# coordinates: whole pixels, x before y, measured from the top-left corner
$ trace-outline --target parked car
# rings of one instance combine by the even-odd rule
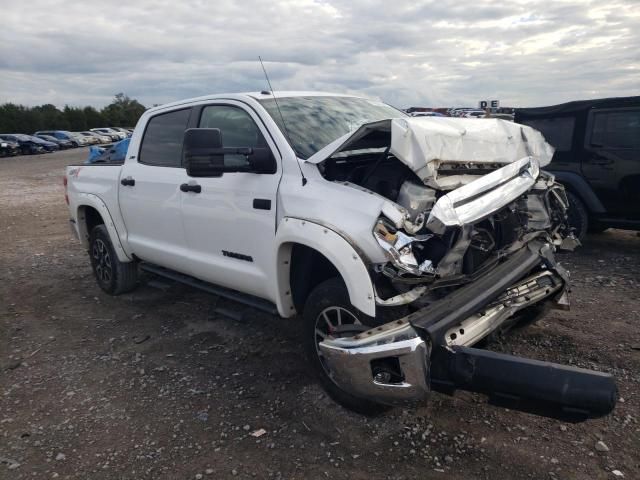
[[[81,134],[78,132],[70,132],[73,137],[77,140],[79,146],[87,146],[93,144],[95,141],[91,138]]]
[[[60,146],[55,142],[48,141],[40,138],[36,136],[27,136],[34,142],[41,145],[42,146],[44,151],[47,152],[52,152],[56,151],[60,149]]]
[[[109,127],[113,130],[123,133],[128,137],[130,137],[132,133],[127,129],[120,127]]]
[[[437,112],[414,112],[410,115],[413,117],[443,117],[446,116],[442,114]]]
[[[513,114],[503,113],[491,113],[489,118],[495,118],[504,120],[509,121],[514,121],[514,116]]]
[[[126,134],[122,132],[114,130],[110,128],[106,127],[101,127],[103,128],[97,128],[89,129],[92,131],[100,134],[107,135],[111,137],[113,141],[117,141],[122,140],[126,138]]]
[[[80,142],[78,140],[71,132],[63,130],[47,130],[43,131],[38,131],[33,134],[36,135],[49,135],[59,139],[62,139],[70,141],[74,147],[80,146]]]
[[[21,134],[0,134],[0,139],[14,142],[18,144],[22,155],[45,153],[44,147],[40,142],[36,142],[33,137],[27,135]]]
[[[553,150],[536,130],[495,119],[412,118],[389,106],[358,97],[308,93],[281,93],[276,100],[270,92],[202,97],[150,109],[141,116],[123,162],[67,167],[64,179],[71,223],[88,254],[99,287],[112,296],[135,289],[140,269],[231,298],[287,318],[302,317],[305,349],[322,385],[334,399],[351,409],[372,413],[392,405],[423,400],[431,389],[450,393],[457,389],[480,391],[502,405],[562,418],[582,419],[608,414],[615,406],[617,390],[612,375],[470,348],[491,333],[523,318],[534,319],[548,306],[566,307],[568,274],[554,259],[554,250],[576,245],[565,224],[568,204],[562,186],[541,169],[550,162]]]
[[[81,133],[81,134],[95,138],[97,140],[96,144],[105,144],[112,143],[113,139],[110,135],[106,135],[91,131],[84,131],[79,133]]]
[[[0,156],[4,157],[8,156],[12,156],[19,155],[21,151],[19,143],[9,140],[0,139]]]
[[[91,135],[86,135],[85,133],[81,132],[71,132],[72,134],[78,138],[85,145],[94,145],[100,143],[100,141],[95,137]]]
[[[542,132],[547,140],[555,149],[553,160],[548,169],[566,187],[571,206],[569,215],[571,224],[575,229],[579,238],[583,238],[587,231],[602,231],[610,227],[635,230],[640,230],[640,96],[577,101],[546,107],[516,109],[515,122],[530,126]]]
[[[57,144],[61,149],[64,149],[73,148],[73,144],[68,140],[63,139],[59,139],[49,135],[35,135],[35,137],[39,138],[46,141]]]
[[[462,116],[465,118],[485,118],[487,113],[483,110],[468,110],[464,112]]]
[[[467,112],[477,110],[477,108],[469,107],[461,107],[457,108],[454,108],[450,110],[450,115],[456,117],[463,117]]]

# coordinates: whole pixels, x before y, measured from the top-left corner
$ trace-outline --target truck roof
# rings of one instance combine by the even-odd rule
[[[307,96],[330,96],[357,97],[357,95],[314,91],[277,91],[271,92],[266,90],[259,92],[225,93],[213,94],[186,99],[157,106],[150,109],[147,112],[151,113],[169,108],[171,107],[210,100],[223,99],[231,99],[240,100],[253,99],[258,100],[272,98],[274,93],[277,98],[281,98]]]
[[[515,115],[517,123],[524,118],[549,118],[557,116],[568,115],[584,112],[592,108],[610,108],[631,107],[640,105],[640,96],[631,96],[627,97],[615,97],[594,99],[574,101],[556,105],[540,107],[522,108],[517,108]]]

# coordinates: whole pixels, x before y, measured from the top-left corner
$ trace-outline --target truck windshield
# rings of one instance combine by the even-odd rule
[[[356,130],[361,124],[387,119],[407,116],[402,112],[384,103],[356,97],[322,96],[300,96],[276,98],[286,125],[285,129],[273,98],[259,100],[283,133],[287,136],[287,129],[292,146],[298,157],[306,159],[333,141],[350,132]]]

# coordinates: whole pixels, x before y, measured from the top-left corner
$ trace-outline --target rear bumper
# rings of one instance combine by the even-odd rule
[[[521,309],[542,302],[555,302],[563,307],[567,305],[566,289],[568,280],[563,269],[553,261],[548,245],[538,243],[517,252],[481,279],[404,318],[348,338],[327,339],[319,344],[335,382],[342,388],[356,396],[391,405],[412,403],[424,399],[432,388],[439,390],[451,379],[450,387],[482,392],[482,385],[499,385],[500,393],[522,400],[520,410],[556,412],[546,416],[566,416],[566,412],[585,417],[599,416],[608,413],[615,404],[616,386],[610,376],[549,363],[502,355],[492,360],[494,378],[485,371],[473,382],[465,384],[460,378],[468,380],[469,374],[461,365],[472,372],[477,350],[467,348],[502,326]],[[530,374],[548,371],[554,373],[556,380],[541,399],[539,386],[527,381]],[[566,394],[573,385],[589,385],[592,380],[597,387],[588,392],[581,390],[573,395]],[[511,369],[513,381],[501,384],[498,380],[501,375],[500,365]],[[455,352],[464,348],[465,362],[450,362],[447,355]]]

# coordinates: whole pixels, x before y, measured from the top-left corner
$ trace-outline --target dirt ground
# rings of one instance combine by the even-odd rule
[[[612,416],[576,425],[488,406],[480,395],[460,394],[453,398],[433,393],[430,401],[414,409],[396,409],[376,419],[349,413],[328,399],[313,378],[300,350],[300,322],[273,317],[178,285],[143,285],[133,293],[118,297],[105,296],[94,282],[86,253],[71,236],[62,183],[63,166],[84,160],[86,150],[0,160],[0,479],[52,478],[109,479],[159,478],[414,479],[585,479],[640,478],[640,239],[636,233],[612,230],[589,237],[580,251],[560,258],[573,274],[572,309],[567,312],[554,311],[536,325],[517,331],[489,348],[614,373],[622,397]],[[239,321],[219,314],[217,306],[243,313]],[[604,442],[608,451],[595,448],[598,441]],[[251,435],[261,428],[267,432],[260,436]]]

